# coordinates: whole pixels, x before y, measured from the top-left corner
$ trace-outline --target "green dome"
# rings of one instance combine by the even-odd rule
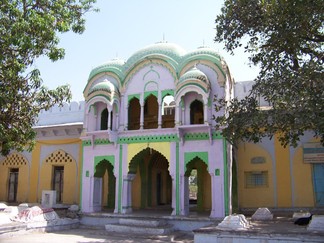
[[[185,81],[194,79],[202,81],[207,84],[209,83],[207,76],[201,71],[195,67],[194,67],[182,75],[179,80],[179,83],[185,82]]]
[[[111,93],[113,89],[114,91],[114,85],[110,82],[107,80],[105,80],[96,84],[92,87],[90,89],[88,93],[88,95],[89,95],[97,91],[104,91],[110,93]]]
[[[127,61],[125,65],[126,70],[131,67],[136,63],[144,58],[157,55],[164,56],[170,59],[175,63],[172,64],[178,64],[181,60],[181,58],[186,52],[183,48],[178,45],[172,43],[164,42],[159,42],[145,47],[134,53]]]
[[[88,81],[92,79],[95,76],[100,73],[107,72],[112,72],[116,74],[121,80],[123,76],[123,67],[125,63],[125,61],[121,59],[116,58],[93,69],[92,70],[89,75]]]

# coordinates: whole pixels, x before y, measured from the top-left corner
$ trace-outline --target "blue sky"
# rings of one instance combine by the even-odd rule
[[[101,11],[96,13],[87,13],[86,18],[86,31],[81,35],[66,33],[60,36],[60,47],[65,48],[66,54],[64,59],[53,63],[46,58],[41,58],[36,62],[35,67],[39,68],[45,85],[50,88],[54,88],[59,85],[70,84],[74,102],[83,100],[83,91],[91,69],[117,57],[126,60],[136,51],[146,46],[163,40],[180,45],[187,51],[193,50],[204,44],[217,50],[225,59],[235,80],[242,81],[254,79],[257,75],[258,69],[248,67],[248,55],[241,50],[236,50],[234,57],[225,51],[222,43],[214,43],[216,15],[220,13],[223,4],[222,0],[151,0],[98,0],[96,5]]]

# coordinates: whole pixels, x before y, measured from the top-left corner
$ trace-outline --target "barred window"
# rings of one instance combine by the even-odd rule
[[[245,187],[248,188],[267,187],[268,185],[268,171],[252,171],[250,172],[245,172]]]

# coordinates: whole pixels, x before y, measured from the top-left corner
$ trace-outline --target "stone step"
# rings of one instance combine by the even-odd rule
[[[122,225],[134,226],[149,227],[153,227],[164,226],[166,225],[166,221],[164,220],[144,219],[126,218],[120,218],[119,220],[119,224]]]
[[[131,233],[136,234],[155,235],[161,235],[168,234],[172,232],[172,226],[168,225],[164,225],[163,227],[152,227],[144,226],[136,225],[138,226],[133,225],[113,224],[106,224],[105,227],[106,231],[110,232],[121,233]]]
[[[114,223],[105,225],[105,227],[106,231],[110,232],[125,233],[142,234],[153,235],[160,235],[167,234],[173,231],[171,225],[168,225],[165,220],[148,219],[136,218],[119,218],[118,223]]]

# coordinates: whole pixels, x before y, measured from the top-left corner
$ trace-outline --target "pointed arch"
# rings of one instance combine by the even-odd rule
[[[211,189],[211,177],[208,171],[208,164],[203,161],[200,157],[196,156],[194,158],[189,161],[186,165],[185,171],[185,175],[188,179],[190,175],[192,170],[195,169],[197,172],[197,199],[196,203],[197,211],[200,212],[209,211],[211,208],[211,200],[212,202],[211,194],[212,196]],[[189,185],[187,188],[188,192],[185,193],[189,196]],[[185,199],[189,201],[189,197]]]
[[[159,105],[157,99],[157,98],[155,95],[151,94],[145,99],[144,108],[144,129],[151,129],[158,128],[158,113]]]
[[[134,208],[142,208],[153,207],[155,208],[162,205],[168,205],[171,211],[172,191],[172,181],[169,170],[169,162],[163,154],[153,148],[147,147],[135,155],[130,162],[129,167],[129,174],[134,174],[134,179],[132,183],[132,195],[133,200],[132,204]]]
[[[97,177],[102,178],[102,196],[103,194],[101,205],[105,206],[109,208],[114,208],[115,206],[115,198],[116,182],[116,178],[114,174],[114,156],[97,156],[95,157],[94,170],[94,177]]]
[[[204,106],[202,102],[202,101],[195,99],[190,105],[190,124],[203,124],[204,122]]]
[[[128,130],[138,130],[140,127],[140,121],[141,107],[139,99],[137,97],[133,97],[129,102],[128,111]]]

